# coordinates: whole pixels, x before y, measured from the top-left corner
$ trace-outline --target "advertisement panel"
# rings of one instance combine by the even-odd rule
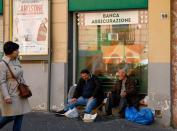
[[[18,43],[20,46],[20,55],[48,55],[48,0],[13,0],[13,41]]]

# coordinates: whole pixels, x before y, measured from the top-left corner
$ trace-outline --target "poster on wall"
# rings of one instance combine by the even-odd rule
[[[13,41],[18,43],[20,46],[20,55],[47,55],[48,53],[48,0],[13,0]]]

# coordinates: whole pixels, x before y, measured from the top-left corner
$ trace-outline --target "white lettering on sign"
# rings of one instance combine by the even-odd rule
[[[126,24],[138,24],[138,11],[121,11],[119,12],[110,12],[94,13],[86,13],[82,14],[84,15],[84,25],[109,25]]]

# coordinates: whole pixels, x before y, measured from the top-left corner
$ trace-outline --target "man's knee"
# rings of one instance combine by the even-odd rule
[[[89,100],[87,103],[86,108],[91,109],[95,108],[97,104],[97,103],[96,99],[91,99],[93,100]]]

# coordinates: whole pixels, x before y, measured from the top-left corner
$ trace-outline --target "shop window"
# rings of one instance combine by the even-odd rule
[[[139,89],[141,93],[147,93],[148,81],[147,67],[148,63],[148,20],[147,22],[148,15],[146,10],[141,10],[139,11],[106,12],[92,13],[78,13],[77,16],[78,24],[77,22],[78,27],[77,60],[77,67],[76,78],[78,79],[80,74],[78,73],[84,68],[89,68],[93,73],[99,77],[105,90],[110,90],[115,83],[117,76],[117,70],[125,66],[127,67],[129,71],[128,74],[138,80],[139,85]]]

